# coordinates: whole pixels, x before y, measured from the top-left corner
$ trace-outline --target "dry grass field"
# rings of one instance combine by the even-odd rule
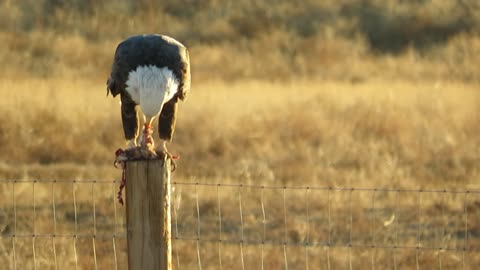
[[[243,187],[212,187],[201,185],[211,183],[299,187],[480,190],[480,180],[480,8],[474,0],[428,1],[372,0],[280,1],[273,7],[271,1],[147,1],[99,1],[8,0],[0,3],[0,61],[4,66],[0,76],[0,264],[12,270],[15,260],[18,269],[34,269],[33,258],[38,269],[55,269],[54,250],[57,256],[57,269],[94,269],[126,268],[125,238],[119,237],[112,241],[112,233],[125,234],[123,208],[114,201],[122,171],[113,167],[114,151],[123,145],[119,100],[106,95],[106,82],[116,44],[128,35],[150,32],[165,33],[178,39],[190,48],[193,80],[191,94],[180,107],[176,131],[169,149],[180,156],[172,181],[201,184],[196,186],[176,184],[175,227],[179,237],[195,239],[199,227],[203,240],[197,253],[197,241],[175,240],[175,267],[182,269],[197,269],[200,254],[203,269],[219,269],[218,236],[218,211],[222,213],[223,238],[236,243],[221,245],[222,266],[231,269],[259,269],[263,256],[265,269],[297,269],[317,269],[405,269],[435,267],[442,269],[475,269],[480,261],[480,199],[477,193],[454,194],[360,190],[287,190],[284,196],[281,190],[265,190]],[[12,234],[53,234],[98,234],[104,237],[11,238]],[[248,241],[261,241],[264,227],[268,229],[265,238],[280,245],[243,245],[244,268],[239,260],[241,233]],[[379,245],[421,245],[422,249],[347,248],[352,243],[360,246]],[[341,246],[329,249],[320,244],[305,248],[304,241]],[[390,227],[383,224],[393,215],[396,223]],[[39,181],[13,184],[4,180]],[[439,246],[460,251],[438,251]],[[108,181],[100,183],[67,181]],[[283,240],[292,244],[283,249]],[[239,212],[239,197],[244,211]]]
[[[223,82],[207,82],[196,85],[187,101],[181,105],[178,126],[170,149],[181,156],[175,176],[184,180],[206,181],[261,182],[270,184],[333,185],[368,187],[382,186],[451,187],[474,185],[479,180],[479,114],[480,92],[475,84],[437,80],[412,82],[373,80],[361,83],[306,80],[297,80],[292,82],[273,83],[257,81],[231,83]],[[0,175],[5,179],[117,179],[121,173],[112,166],[115,149],[124,146],[120,117],[119,100],[106,96],[103,81],[48,79],[22,80],[4,79],[1,86],[0,115],[2,123],[0,141],[2,145]]]

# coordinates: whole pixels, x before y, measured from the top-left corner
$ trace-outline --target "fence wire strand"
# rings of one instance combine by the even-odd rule
[[[374,248],[376,245],[376,239],[375,220],[375,200],[376,190],[373,190],[372,195],[372,201],[370,215],[370,226],[371,230],[372,248],[370,249],[371,253],[371,264],[372,270],[375,270],[375,258],[376,248]]]
[[[195,200],[196,204],[197,222],[197,234],[196,245],[197,249],[198,265],[199,270],[203,269],[202,268],[200,252],[200,212],[198,194],[198,183],[196,183],[195,186]]]
[[[351,254],[352,244],[352,237],[353,223],[353,219],[352,200],[352,195],[353,191],[351,190],[349,193],[349,234],[348,253],[348,266],[350,270],[352,270],[352,258]]]
[[[221,253],[222,247],[222,243],[221,245],[222,237],[222,223],[221,204],[219,187],[217,184],[216,190],[217,204],[218,211],[218,215],[219,235],[219,241],[217,245],[218,247],[218,251],[219,269],[221,270],[223,269],[222,260],[222,251]]]
[[[445,212],[446,208],[446,197],[447,193],[443,193],[441,197],[442,198],[442,202],[440,206],[441,207],[442,217],[443,224],[441,234],[441,247],[447,248],[448,247],[446,243],[445,244],[446,225],[447,227],[448,218]],[[440,269],[444,269],[443,268],[442,252],[438,252],[439,263]]]
[[[52,241],[52,248],[54,260],[54,266],[56,270],[58,270],[58,266],[56,248],[56,240],[57,230],[56,211],[56,207],[55,196],[56,186],[54,182],[51,183],[52,195],[52,209],[53,229],[53,237],[51,237]]]
[[[328,211],[328,241],[326,249],[327,249],[327,269],[329,270],[331,269],[330,256],[331,237],[331,229],[332,231],[331,222],[331,195],[332,189],[330,188],[329,187],[327,195]]]
[[[13,261],[13,266],[14,270],[18,269],[17,268],[17,263],[16,244],[16,237],[15,237],[17,233],[17,215],[16,198],[15,193],[16,195],[15,183],[13,183],[12,186],[12,200],[14,216],[14,225],[12,241]]]
[[[465,269],[466,266],[465,255],[467,249],[468,243],[468,216],[467,201],[468,193],[467,191],[464,195],[463,209],[465,218],[464,237],[464,248],[462,254],[462,269]]]
[[[114,269],[117,270],[118,268],[118,261],[116,244],[117,230],[117,209],[116,190],[117,186],[115,184],[115,180],[112,186],[111,191],[112,191],[111,195],[114,212],[113,227],[113,234],[112,241],[113,251]]]
[[[286,197],[286,188],[284,188],[283,191],[283,204],[284,222],[284,242],[283,247],[285,266],[285,270],[288,270],[287,247],[286,248],[287,242],[287,216]]]
[[[266,240],[266,217],[265,213],[264,194],[265,189],[262,185],[261,192],[261,200],[262,216],[262,220],[263,230],[261,248],[261,269],[264,270],[264,244]]]
[[[97,234],[96,221],[96,206],[95,187],[95,182],[92,182],[91,188],[92,198],[93,216],[92,241],[93,256],[94,264],[94,269],[97,270],[98,268],[97,263],[96,244],[96,239],[95,239]]]
[[[74,214],[74,230],[73,243],[74,255],[75,265],[75,269],[78,269],[78,263],[77,244],[78,227],[77,210],[76,191],[76,182],[73,182],[72,185],[73,196]]]
[[[399,236],[398,231],[398,225],[399,215],[397,211],[398,206],[399,202],[399,192],[395,192],[395,202],[393,208],[393,222],[394,230],[394,246],[398,246],[399,245],[399,241],[398,236]],[[392,254],[394,266],[394,270],[397,270],[397,265],[396,250],[392,250],[393,256]]]
[[[310,190],[306,188],[305,193],[306,215],[306,228],[305,247],[305,260],[306,270],[309,270],[309,245],[308,245],[310,241],[310,215],[309,202]]]
[[[33,232],[32,243],[33,261],[34,269],[36,270],[37,268],[37,264],[35,248],[36,234],[36,214],[35,195],[35,182],[36,184],[35,180],[32,184],[32,189],[33,207]]]
[[[242,187],[240,187],[238,191],[239,208],[240,220],[241,239],[240,242],[240,252],[241,264],[242,270],[246,269],[245,268],[244,259],[243,245],[244,237],[244,223],[243,218],[242,199]]]
[[[178,224],[178,215],[177,210],[180,206],[180,198],[178,194],[181,192],[177,191],[176,191],[175,187],[171,187],[177,192],[173,192],[174,194],[173,206],[175,229],[174,235],[174,239],[176,239],[176,236],[179,235]],[[180,256],[178,247],[178,243],[175,241],[173,241],[172,245],[173,244],[175,249],[176,259],[177,269],[181,269],[180,264]]]
[[[421,190],[418,194],[417,207],[418,211],[417,216],[418,214],[418,223],[417,227],[416,236],[417,247],[415,252],[416,260],[416,270],[419,270],[420,267],[419,262],[419,248],[421,244],[420,235],[421,234],[420,231],[422,222],[421,217],[421,206],[422,192]]]

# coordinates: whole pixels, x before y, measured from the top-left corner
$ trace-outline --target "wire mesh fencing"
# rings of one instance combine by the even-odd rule
[[[476,269],[480,262],[480,190],[418,190],[374,188],[370,189],[327,187],[297,187],[173,182],[172,217],[174,269],[406,269]],[[8,269],[91,269],[127,269],[125,210],[117,201],[118,181],[10,181],[0,180],[0,264]]]
[[[116,198],[119,184],[115,181],[98,181],[94,180],[70,181],[53,180],[49,181],[0,181],[0,189],[2,198],[0,202],[0,225],[1,232],[0,253],[0,263],[10,269],[126,269],[126,258],[125,215]]]

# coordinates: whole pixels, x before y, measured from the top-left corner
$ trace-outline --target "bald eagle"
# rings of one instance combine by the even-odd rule
[[[174,132],[178,100],[184,100],[190,89],[190,72],[189,55],[186,47],[171,37],[161,35],[151,34],[149,35],[139,35],[130,37],[120,43],[116,49],[110,77],[107,81],[107,96],[110,92],[114,97],[120,94],[121,104],[121,113],[124,135],[127,142],[127,149],[140,147],[147,150],[151,153],[155,153],[155,145],[152,137],[153,131],[152,125],[154,119],[158,117],[158,133],[162,143],[164,153],[168,154],[166,143],[171,141]],[[144,125],[142,135],[137,143],[139,120],[139,115],[143,115]]]

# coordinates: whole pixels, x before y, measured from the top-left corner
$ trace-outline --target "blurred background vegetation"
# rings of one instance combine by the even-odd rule
[[[24,178],[119,178],[112,165],[114,149],[124,146],[118,99],[105,98],[105,81],[109,74],[115,48],[126,37],[141,33],[159,33],[172,36],[189,47],[192,64],[192,95],[181,106],[177,130],[170,150],[182,156],[176,176],[197,180],[203,177],[209,181],[278,181],[322,185],[331,181],[337,184],[376,186],[395,183],[431,184],[446,183],[477,183],[480,178],[480,118],[479,114],[480,44],[480,2],[476,0],[260,0],[171,0],[165,1],[143,0],[2,0],[0,4],[0,60],[4,67],[0,75],[0,177],[15,179]]]
[[[414,80],[447,77],[456,80],[478,80],[479,69],[473,63],[478,63],[480,55],[480,2],[473,0],[305,0],[298,1],[282,0],[245,0],[233,1],[211,0],[107,0],[103,1],[83,0],[5,0],[0,3],[0,56],[1,63],[8,63],[8,67],[0,76],[73,76],[103,78],[108,73],[116,44],[128,36],[140,33],[160,33],[172,36],[189,47],[192,54],[194,80],[238,80],[251,78],[265,80],[283,80],[295,78],[310,78],[361,81],[373,76]],[[411,72],[411,58],[422,59],[422,65]]]

